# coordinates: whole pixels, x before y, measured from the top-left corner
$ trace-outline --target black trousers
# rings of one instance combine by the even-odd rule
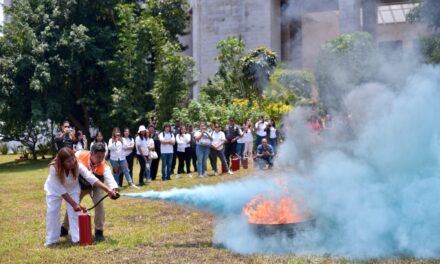
[[[133,181],[133,164],[134,158],[134,154],[133,151],[130,155],[126,156],[126,158],[128,165],[129,172],[132,179]],[[122,172],[120,173],[119,182],[119,186],[122,186],[124,177],[121,177]]]
[[[158,158],[157,159],[153,159],[150,167],[150,174],[151,180],[155,180],[157,176],[158,168],[160,160],[160,156],[161,156],[160,152],[157,152],[158,156]]]
[[[230,164],[230,157],[235,155],[236,153],[236,147],[237,143],[235,142],[231,143],[227,143],[223,146],[225,146],[225,157],[229,168]]]
[[[140,165],[139,180],[139,184],[140,186],[144,185],[144,180],[146,171],[145,170],[146,163],[142,155],[137,155],[138,160]]]
[[[190,159],[192,162],[194,168],[194,172],[197,172],[197,157],[195,147],[190,147],[189,149],[189,153]]]
[[[177,150],[177,145],[176,143],[173,147],[173,151],[172,164],[171,169],[172,167],[172,174],[174,174],[175,166],[176,168],[177,154],[176,156]]]
[[[177,173],[180,174],[181,174],[185,173],[184,168],[185,164],[186,166],[186,173],[190,173],[190,163],[191,159],[190,152],[190,148],[186,148],[185,151],[186,152],[176,152],[179,163],[178,165],[178,169]]]

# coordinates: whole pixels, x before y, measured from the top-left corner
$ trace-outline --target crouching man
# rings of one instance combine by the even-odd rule
[[[257,161],[260,169],[268,168],[272,168],[273,167],[273,163],[274,151],[273,147],[269,144],[268,143],[266,138],[263,138],[260,145],[257,148]]]
[[[104,143],[94,143],[90,151],[83,150],[75,153],[77,159],[80,164],[82,164],[102,182],[117,192],[119,192],[118,185],[114,179],[112,172],[110,168],[105,161],[105,153],[106,149]],[[95,241],[101,241],[106,240],[103,233],[105,220],[104,204],[102,200],[95,208],[94,224],[95,228]],[[95,206],[98,202],[105,194],[102,190],[94,186],[89,185],[80,179],[81,188],[80,201],[87,195],[90,195],[93,201]],[[67,216],[65,216],[63,224],[61,228],[61,236],[65,236],[68,234],[69,224]],[[115,196],[111,199],[117,199],[118,196]]]

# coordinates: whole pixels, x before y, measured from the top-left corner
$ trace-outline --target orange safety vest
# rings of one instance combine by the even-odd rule
[[[90,158],[91,154],[90,151],[84,150],[82,150],[75,153],[77,160],[82,164],[87,167],[89,171],[90,171],[96,176],[99,178],[103,178],[104,172],[104,170],[107,165],[105,161],[103,161],[100,163],[96,165],[92,165],[91,162]]]

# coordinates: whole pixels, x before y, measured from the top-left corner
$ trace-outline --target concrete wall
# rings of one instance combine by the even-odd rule
[[[242,37],[246,44],[247,51],[260,46],[266,46],[271,48],[279,54],[281,53],[280,0],[245,0],[241,1],[231,0],[189,0],[192,11],[192,22],[191,35],[181,38],[182,42],[191,48],[184,53],[193,56],[196,62],[196,66],[199,73],[198,82],[193,90],[193,96],[197,99],[201,85],[205,84],[210,77],[211,79],[218,69],[218,63],[214,60],[218,53],[216,47],[218,42],[224,39],[228,36],[238,36]]]
[[[321,46],[323,44],[327,41],[334,39],[339,33],[339,16],[337,11],[328,11],[324,12],[308,13],[303,16],[302,23],[302,64],[304,69],[313,70],[315,69],[316,64]]]

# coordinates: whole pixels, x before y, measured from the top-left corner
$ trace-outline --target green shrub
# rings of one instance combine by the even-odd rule
[[[14,145],[13,146],[12,144],[11,149],[12,154],[18,154],[19,150],[18,146]]]
[[[440,64],[440,35],[436,35],[434,36],[425,38],[421,40],[421,47],[420,45],[421,50],[420,51],[423,55],[426,63],[433,64]]]
[[[8,152],[8,147],[7,143],[4,143],[0,144],[0,152],[2,155],[6,155]]]

